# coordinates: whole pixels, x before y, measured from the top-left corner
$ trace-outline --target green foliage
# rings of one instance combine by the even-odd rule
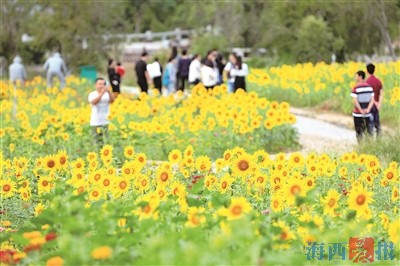
[[[321,19],[314,16],[308,16],[302,20],[300,28],[297,34],[297,44],[296,57],[298,62],[310,62],[314,63],[322,61],[328,62],[330,60],[331,54],[336,52],[343,48],[343,41],[340,39],[336,40],[331,30],[326,23]]]
[[[358,145],[358,152],[363,153],[370,153],[376,155],[381,161],[385,162],[389,162],[393,161],[400,162],[400,132],[398,127],[393,134],[388,133],[383,131],[383,135],[375,139],[367,138]]]
[[[317,50],[321,52],[320,60],[330,61],[325,52],[335,52],[342,57],[362,53],[383,53],[384,33],[393,36],[399,36],[399,28],[396,22],[400,14],[400,10],[394,1],[343,2],[310,0],[310,1],[236,1],[206,3],[199,1],[139,1],[133,0],[120,2],[72,1],[3,1],[1,13],[4,30],[0,37],[0,55],[6,57],[8,61],[17,53],[22,54],[25,62],[43,62],[45,53],[57,49],[61,49],[70,66],[93,64],[100,66],[112,48],[112,44],[121,40],[103,39],[102,36],[111,33],[140,33],[150,30],[154,32],[175,30],[175,28],[194,29],[202,36],[205,27],[211,25],[218,37],[195,37],[193,44],[195,50],[203,53],[208,49],[216,47],[224,51],[237,47],[265,48],[274,51],[285,63],[308,60],[318,60]],[[20,40],[23,33],[34,37],[33,41],[25,44]],[[81,47],[85,39],[88,44],[87,50]],[[319,19],[311,21],[310,15]],[[203,39],[214,39],[209,43]]]
[[[205,33],[207,34],[198,35],[193,38],[193,42],[191,48],[192,51],[201,55],[202,57],[206,56],[208,51],[213,49],[217,49],[220,51],[226,52],[228,45],[227,39],[223,38],[219,36],[215,36],[209,33]]]

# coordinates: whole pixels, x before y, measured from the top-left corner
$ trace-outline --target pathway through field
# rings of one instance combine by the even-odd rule
[[[352,150],[357,143],[354,129],[352,129],[352,117],[334,113],[321,113],[317,114],[313,111],[295,108],[291,108],[291,112],[296,115],[297,121],[294,126],[299,131],[300,143],[302,146],[302,152],[306,153],[311,151],[340,153]]]

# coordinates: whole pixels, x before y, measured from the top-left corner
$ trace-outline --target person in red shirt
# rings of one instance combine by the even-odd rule
[[[371,110],[374,104],[374,95],[373,88],[369,84],[364,81],[365,77],[365,72],[360,70],[356,72],[355,77],[356,82],[357,82],[356,86],[352,89],[351,94],[354,104],[353,115],[356,134],[357,139],[360,143],[366,130],[372,137],[373,125],[373,118],[371,112]]]
[[[379,115],[379,111],[381,107],[383,98],[383,88],[382,83],[379,79],[374,76],[375,67],[376,66],[371,63],[366,66],[368,74],[368,78],[366,81],[368,84],[372,86],[374,93],[374,105],[372,109],[371,110],[373,118],[374,124],[375,129],[376,127],[376,131],[377,137],[381,132],[381,127]]]

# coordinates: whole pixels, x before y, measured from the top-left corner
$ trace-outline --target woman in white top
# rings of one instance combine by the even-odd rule
[[[207,60],[208,61],[205,61],[201,68],[201,78],[202,82],[206,89],[212,89],[217,85],[218,81],[218,74],[215,70],[214,72],[214,66],[211,61]]]
[[[234,84],[235,78],[231,76],[231,71],[234,67],[236,63],[236,58],[234,53],[231,53],[229,56],[229,62],[225,65],[224,70],[225,74],[226,72],[227,79],[228,91],[229,93],[233,93],[234,91]]]
[[[200,59],[201,61],[201,57],[199,54],[195,54],[191,63],[189,67],[189,75],[188,79],[189,83],[193,85],[197,85],[200,82],[201,78],[201,64]]]
[[[249,73],[248,67],[247,64],[243,63],[242,62],[242,57],[235,55],[236,63],[234,67],[231,71],[231,76],[234,77],[234,92],[239,89],[242,89],[246,91],[246,85],[245,78]]]
[[[100,146],[104,143],[104,139],[107,135],[109,121],[106,119],[109,114],[109,109],[110,103],[114,102],[114,97],[107,86],[105,80],[102,78],[96,78],[95,84],[96,90],[91,92],[88,97],[88,100],[91,105],[91,109],[90,126],[91,126],[95,144],[100,145]]]

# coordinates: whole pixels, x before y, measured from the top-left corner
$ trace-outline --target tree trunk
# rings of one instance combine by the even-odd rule
[[[375,20],[376,24],[381,32],[383,38],[389,50],[390,56],[394,59],[392,60],[396,60],[396,56],[393,48],[391,38],[388,29],[388,25],[386,13],[384,7],[384,2],[381,0],[379,0],[378,3],[381,15],[376,17],[375,16]],[[382,19],[379,19],[380,16]]]
[[[141,32],[141,25],[142,15],[140,10],[136,13],[135,20],[135,33],[137,33],[137,34]]]

